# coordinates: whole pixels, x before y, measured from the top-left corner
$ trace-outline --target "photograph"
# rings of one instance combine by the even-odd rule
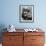
[[[34,5],[20,5],[19,8],[19,18],[20,22],[34,22]]]

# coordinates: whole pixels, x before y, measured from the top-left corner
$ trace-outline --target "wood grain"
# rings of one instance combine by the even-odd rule
[[[2,45],[5,46],[44,46],[45,36],[44,38],[45,34],[44,32],[3,32],[3,40]]]

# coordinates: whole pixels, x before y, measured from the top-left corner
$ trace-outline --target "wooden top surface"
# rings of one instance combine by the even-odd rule
[[[16,32],[23,32],[28,33],[23,29],[16,29],[15,33]],[[33,33],[39,32],[43,32],[45,31],[37,30],[39,31],[35,31],[31,32],[33,31],[27,31],[31,33],[35,32]],[[8,31],[7,30],[7,32],[8,32]],[[14,32],[14,31],[13,30],[13,32]]]

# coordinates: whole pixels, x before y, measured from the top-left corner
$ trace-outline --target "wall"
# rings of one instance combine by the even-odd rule
[[[1,3],[1,9],[0,22],[0,26],[2,24],[6,26],[10,24],[12,24],[17,28],[27,28],[31,27],[29,28],[34,27],[39,27],[40,26],[46,28],[46,21],[45,23],[46,17],[46,12],[45,14],[46,10],[46,4],[45,6],[46,2],[46,1],[41,0],[43,1],[39,0],[2,0],[0,1]],[[19,5],[34,5],[34,23],[20,23],[19,20]]]
[[[46,5],[46,0],[0,0],[0,32],[3,26],[3,28],[10,24],[12,24],[16,27],[14,28],[21,28],[19,29],[28,28],[35,28],[39,27],[42,28],[46,33],[46,7],[45,3]],[[34,22],[32,23],[20,23],[19,20],[19,5],[34,5]]]

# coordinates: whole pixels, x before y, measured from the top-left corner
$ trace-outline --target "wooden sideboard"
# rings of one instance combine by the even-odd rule
[[[45,34],[44,32],[3,32],[3,40],[2,45],[5,46],[44,46],[44,43],[45,39],[44,41],[45,37],[44,38]]]

